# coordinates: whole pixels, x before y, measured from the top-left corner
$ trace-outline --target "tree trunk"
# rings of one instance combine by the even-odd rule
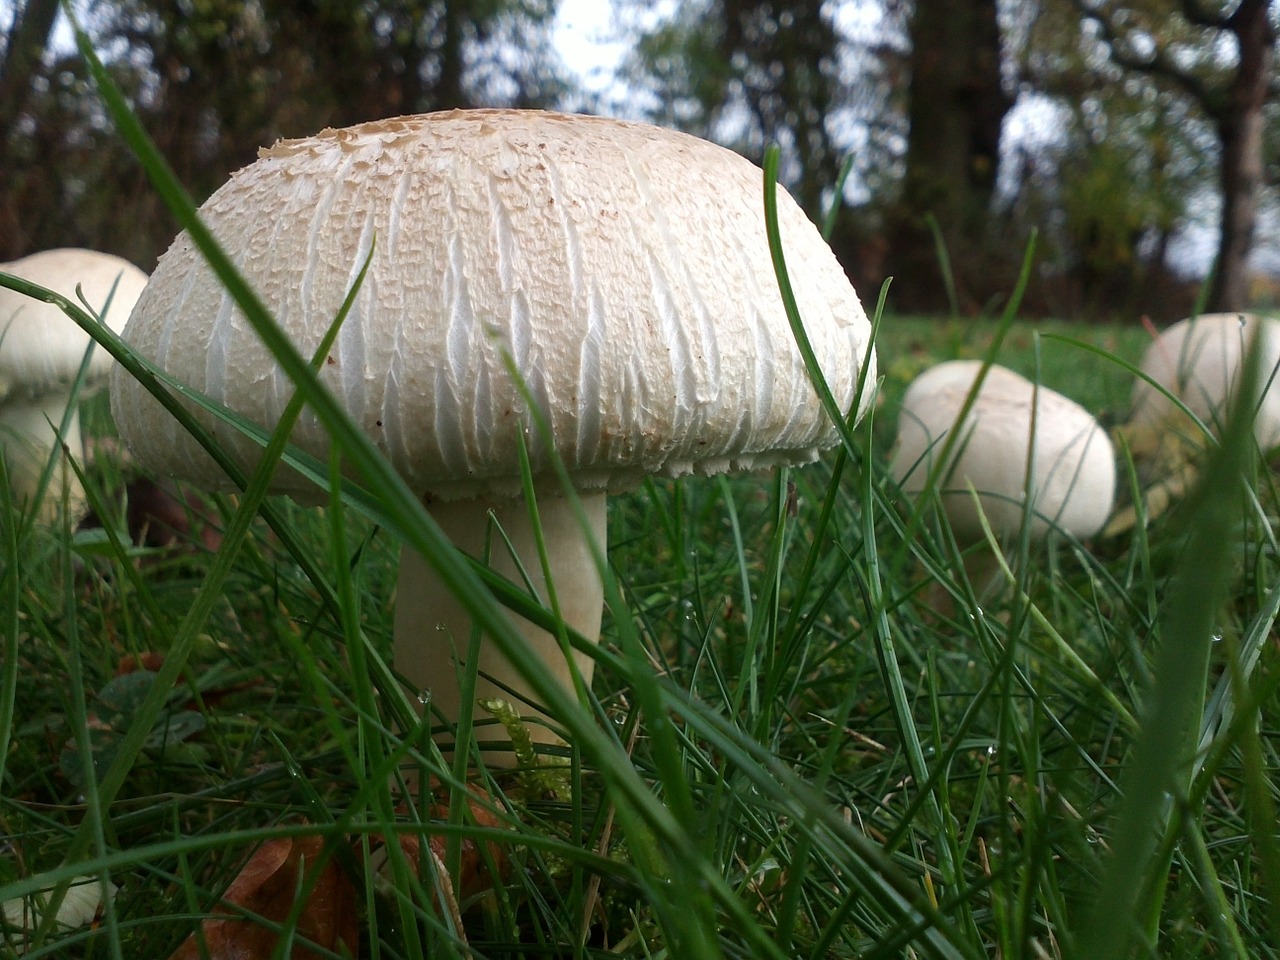
[[[1228,28],[1236,37],[1240,62],[1221,106],[1213,112],[1221,144],[1220,175],[1222,201],[1219,249],[1209,299],[1210,309],[1221,312],[1244,310],[1248,303],[1248,257],[1253,245],[1261,190],[1264,182],[1264,108],[1274,64],[1275,35],[1267,15],[1271,0],[1244,0],[1228,20]]]
[[[43,59],[58,10],[59,0],[29,0],[24,4],[17,4],[14,9],[14,17],[4,54],[0,59],[0,171],[4,171],[5,187],[0,193],[0,261],[13,260],[29,252],[30,224],[25,222],[19,198],[23,194],[29,161],[24,163],[23,154],[31,150],[31,143],[25,141],[19,121],[27,105],[34,78],[42,72]]]
[[[39,71],[59,7],[59,0],[30,0],[16,9],[4,57],[0,61],[0,135],[7,136],[20,116],[30,90],[33,78]]]
[[[926,217],[936,219],[961,292],[974,283],[972,295],[984,299],[988,292],[978,286],[983,268],[971,257],[982,249],[997,178],[1002,125],[1013,102],[1002,86],[1002,46],[995,0],[916,0],[909,27],[912,48],[908,106],[909,134],[902,200],[891,231],[890,268],[911,280],[911,288],[899,283],[895,298],[899,309],[936,309],[946,306],[934,242]]]

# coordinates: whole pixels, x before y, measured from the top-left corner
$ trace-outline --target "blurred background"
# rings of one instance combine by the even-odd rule
[[[1187,315],[1202,293],[1210,310],[1270,309],[1280,297],[1275,51],[1280,12],[1270,0],[1026,0],[834,0],[785,3],[760,0],[78,0],[77,15],[158,145],[195,198],[201,201],[265,144],[371,119],[454,107],[507,106],[564,109],[648,120],[717,140],[758,161],[770,141],[782,145],[782,177],[817,221],[836,205],[831,244],[865,300],[873,303],[882,280],[893,275],[889,307],[897,313],[978,315],[1000,307],[1013,288],[1030,233],[1038,231],[1036,269],[1022,313],[1075,320],[1162,323]],[[0,0],[0,261],[56,246],[84,246],[120,254],[149,271],[177,229],[112,128],[78,57],[57,0]],[[954,278],[954,297],[943,277],[942,249]]]

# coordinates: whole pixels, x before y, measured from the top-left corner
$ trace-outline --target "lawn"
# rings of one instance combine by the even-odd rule
[[[41,930],[30,956],[169,957],[223,896],[293,936],[320,942],[310,956],[342,956],[322,918],[347,897],[361,956],[897,957],[1274,955],[1277,862],[1274,839],[1276,557],[1270,476],[1250,466],[1242,499],[1239,461],[1210,472],[1210,492],[1150,526],[1090,545],[1067,543],[1013,557],[1017,589],[985,607],[972,593],[944,524],[910,515],[886,475],[884,452],[906,379],[934,360],[982,354],[994,323],[888,318],[881,327],[882,403],[846,449],[809,468],[755,477],[656,482],[610,502],[610,569],[615,583],[587,725],[595,732],[552,763],[514,773],[483,773],[435,755],[387,672],[397,536],[416,521],[355,499],[322,512],[248,495],[211,502],[225,536],[220,552],[131,547],[120,498],[125,473],[105,455],[88,475],[102,529],[41,529],[3,505],[0,740],[1,903],[86,876],[115,885],[93,924]],[[997,357],[1113,417],[1123,417],[1130,378],[1115,363],[1044,333],[1077,337],[1136,360],[1148,334],[1132,329],[1016,323]],[[232,885],[252,852],[295,851],[276,874],[285,907]],[[398,835],[431,835],[433,856],[391,857],[382,872],[370,868],[371,849]],[[413,806],[388,774],[406,760],[436,791]],[[91,430],[107,427],[100,405],[87,417]],[[1192,763],[1177,746],[1203,745]]]

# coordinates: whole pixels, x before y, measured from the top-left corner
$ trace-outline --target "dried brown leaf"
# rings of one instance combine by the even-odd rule
[[[482,844],[472,837],[462,839],[459,885],[454,894],[461,902],[492,889],[496,883],[505,879],[511,865],[502,845],[492,840]],[[481,801],[482,791],[474,785],[467,800],[468,810],[467,822],[483,828],[499,828],[502,821]],[[417,835],[401,833],[399,837],[400,845],[410,865],[415,869],[419,868],[420,839]],[[438,861],[444,862],[447,840],[444,836],[433,834],[427,837],[430,851]],[[447,819],[449,808],[446,802],[435,802],[427,809],[427,816],[433,820],[442,821]],[[496,880],[488,867],[491,863],[497,872]]]
[[[222,897],[225,903],[251,912],[272,922],[283,923],[293,910],[296,893],[307,883],[325,843],[322,837],[316,836],[273,840],[260,846]],[[319,955],[301,944],[303,940],[339,953],[345,951],[354,956],[358,935],[355,887],[332,859],[323,868],[299,916],[291,960],[319,960]],[[205,919],[201,931],[190,935],[169,960],[201,960],[200,939],[201,933],[210,960],[264,960],[271,957],[279,938],[272,929],[251,917],[230,916]],[[226,915],[233,911],[220,905],[214,913]]]

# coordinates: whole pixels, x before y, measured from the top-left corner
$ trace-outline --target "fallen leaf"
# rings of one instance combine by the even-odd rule
[[[275,923],[283,923],[293,911],[296,893],[309,880],[325,842],[321,836],[269,840],[255,852],[223,896],[224,903],[246,910]],[[354,955],[358,939],[358,929],[355,888],[335,861],[326,862],[299,916],[291,960],[319,960],[320,955],[303,945],[303,941],[342,954]],[[248,916],[210,917],[172,954],[170,960],[257,960],[271,958],[279,940],[274,930]],[[214,913],[225,915],[233,912],[225,906],[218,906]],[[206,951],[201,952],[201,937]]]
[[[492,889],[496,883],[505,879],[509,870],[510,862],[502,845],[491,840],[482,846],[474,837],[463,837],[461,844],[461,863],[458,889],[453,892],[458,900],[464,901]],[[481,800],[481,789],[472,785],[467,802],[469,814],[465,822],[484,828],[497,828],[501,826],[500,820]],[[397,838],[411,868],[419,870],[420,836],[402,832]],[[442,863],[446,853],[447,837],[432,833],[428,838],[428,848],[436,860]],[[449,808],[446,802],[435,802],[427,809],[427,816],[432,820],[443,821],[448,818]],[[498,875],[496,881],[489,868],[491,862]]]
[[[158,673],[162,667],[165,659],[164,654],[150,650],[139,655],[127,654],[119,660],[114,676],[119,677],[140,671]]]

